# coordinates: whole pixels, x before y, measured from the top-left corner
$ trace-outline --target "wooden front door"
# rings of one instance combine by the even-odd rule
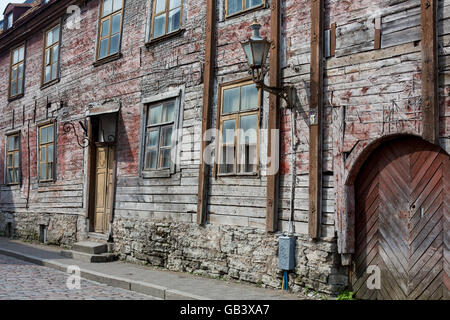
[[[356,297],[363,299],[448,299],[450,286],[449,275],[449,223],[450,159],[439,147],[429,144],[418,138],[404,138],[390,142],[376,150],[369,158],[361,170],[355,183],[356,206],[355,223],[355,234],[356,242],[351,281]],[[368,277],[372,285],[376,271],[370,268],[367,274],[369,266],[377,266],[380,271],[380,289],[370,289],[367,284]]]
[[[97,145],[96,150],[95,184],[95,201],[94,224],[94,232],[107,233],[109,229],[109,224],[113,199],[114,185],[115,148],[114,146]]]

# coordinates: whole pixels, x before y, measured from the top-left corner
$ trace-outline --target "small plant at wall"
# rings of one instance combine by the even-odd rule
[[[344,291],[338,295],[337,300],[355,300],[353,296],[354,296],[354,292],[350,291],[346,291],[348,290]]]
[[[306,296],[309,292],[309,287],[307,284],[304,289],[304,293]]]

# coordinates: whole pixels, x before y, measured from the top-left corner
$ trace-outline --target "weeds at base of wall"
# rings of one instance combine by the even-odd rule
[[[338,295],[337,300],[357,300],[352,296],[354,296],[354,292],[346,290],[342,292]]]

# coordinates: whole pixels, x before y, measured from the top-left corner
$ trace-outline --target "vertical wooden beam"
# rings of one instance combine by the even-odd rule
[[[323,0],[312,0],[311,5],[311,55],[310,78],[310,135],[309,158],[309,236],[314,239],[320,237],[321,211],[322,161],[322,119],[323,97],[323,24]]]
[[[215,58],[216,44],[215,35],[216,13],[216,1],[206,1],[206,22],[205,33],[206,31],[205,48],[204,77],[203,99],[202,116],[202,136],[199,173],[198,195],[197,218],[197,223],[202,224],[206,222],[207,212],[208,181],[209,169],[204,160],[203,155],[208,143],[204,138],[206,132],[211,126],[211,108],[214,89],[214,78]]]
[[[437,144],[439,140],[439,111],[438,88],[438,64],[437,29],[437,10],[438,4],[436,0],[421,0],[421,19],[422,41],[421,45],[422,57],[422,96],[424,108],[423,109],[423,138],[433,144]]]
[[[331,56],[335,56],[336,44],[336,23],[332,23],[331,28],[331,32],[330,37],[331,41],[330,46],[330,52]]]
[[[280,44],[281,12],[281,0],[271,0],[270,32],[271,45],[270,54],[270,86],[280,87]],[[266,219],[266,232],[275,232],[278,228],[278,207],[279,177],[278,170],[272,171],[267,174],[267,190]],[[267,153],[268,159],[274,159],[271,161],[272,167],[279,158],[279,143],[273,143],[272,138],[280,139],[278,135],[272,136],[272,130],[279,130],[279,97],[270,93],[269,101],[268,124],[268,146]]]
[[[379,18],[375,18],[375,30],[374,45],[374,49],[377,50],[381,48],[381,17],[377,17]]]

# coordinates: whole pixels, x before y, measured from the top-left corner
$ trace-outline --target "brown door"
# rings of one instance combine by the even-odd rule
[[[357,298],[366,299],[448,299],[449,281],[449,241],[448,237],[450,216],[449,211],[449,183],[450,161],[448,155],[444,154],[440,148],[416,138],[405,138],[392,141],[377,149],[369,158],[361,170],[355,183],[356,205],[355,225],[356,245],[351,278],[353,289]],[[377,266],[380,273],[380,289],[369,288],[367,279],[372,285],[376,272],[368,266]]]
[[[107,233],[109,229],[109,224],[113,199],[114,185],[115,146],[106,146],[98,145],[96,148],[95,191],[95,201],[94,224],[94,232]]]

